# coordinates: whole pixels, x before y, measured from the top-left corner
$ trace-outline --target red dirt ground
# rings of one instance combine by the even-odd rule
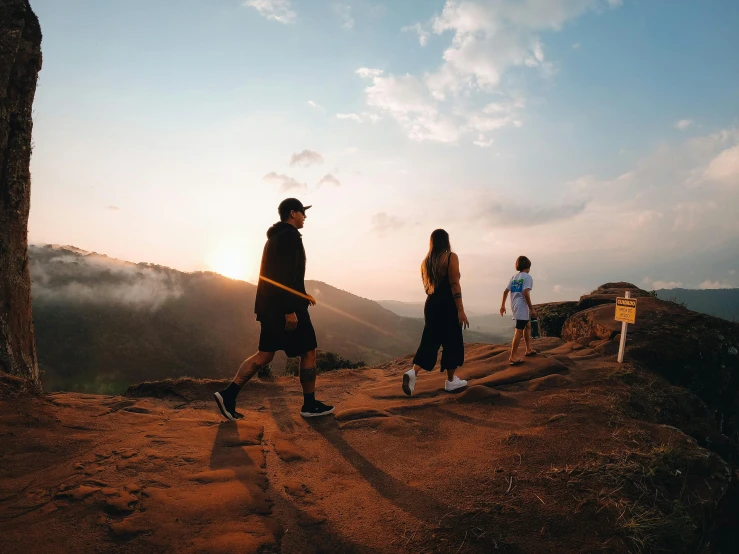
[[[625,552],[639,549],[639,522],[626,507],[638,500],[602,479],[603,471],[636,452],[677,452],[682,459],[703,460],[699,479],[686,474],[682,486],[708,507],[724,494],[730,479],[726,465],[676,428],[629,419],[618,406],[628,387],[613,376],[628,369],[587,345],[549,338],[536,341],[541,354],[512,369],[507,365],[507,346],[467,345],[467,362],[458,375],[471,381],[468,390],[458,394],[444,393],[442,373],[420,374],[412,399],[401,393],[401,375],[410,365],[407,357],[377,369],[340,371],[318,377],[318,398],[337,407],[335,416],[307,421],[298,416],[302,398],[297,378],[283,377],[248,383],[238,401],[245,418],[238,423],[224,422],[210,398],[224,383],[183,381],[169,387],[177,392],[163,397],[116,397],[61,393],[28,400],[0,400],[0,551],[5,552],[389,552]],[[164,393],[167,387],[154,384],[150,389]]]

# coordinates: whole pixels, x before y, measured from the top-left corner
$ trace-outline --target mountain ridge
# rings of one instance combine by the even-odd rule
[[[739,288],[713,289],[696,289],[675,288],[671,289],[659,289],[655,291],[657,297],[663,300],[670,300],[684,305],[691,310],[711,315],[735,322],[739,321]]]
[[[128,262],[75,248],[32,245],[29,249],[36,342],[45,386],[48,390],[74,390],[94,392],[120,392],[133,383],[148,379],[187,376],[198,378],[221,378],[233,374],[241,361],[257,349],[259,326],[253,311],[256,286],[247,282],[230,279],[213,272],[183,272],[157,264]],[[305,287],[318,301],[311,314],[321,350],[334,352],[349,360],[378,364],[416,349],[424,322],[395,315],[377,303],[319,281],[308,280]],[[494,337],[467,331],[466,340],[491,343]]]

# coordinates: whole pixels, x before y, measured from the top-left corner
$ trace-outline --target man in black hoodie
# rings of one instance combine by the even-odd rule
[[[255,310],[261,329],[258,352],[243,362],[231,384],[223,391],[216,392],[214,396],[221,412],[228,420],[235,421],[242,416],[236,410],[236,398],[242,386],[256,373],[271,362],[277,350],[284,350],[288,357],[301,356],[300,379],[304,395],[304,403],[301,409],[301,417],[315,417],[330,414],[335,409],[315,399],[316,363],[317,341],[308,311],[308,305],[315,305],[315,300],[306,292],[304,283],[306,256],[299,230],[303,227],[308,206],[304,206],[298,199],[289,198],[281,202],[278,208],[281,221],[271,226],[267,233],[268,240],[264,248],[256,297]]]

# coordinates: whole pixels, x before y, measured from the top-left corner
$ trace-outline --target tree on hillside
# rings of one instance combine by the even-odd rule
[[[42,61],[41,50],[41,31],[39,23],[27,0],[1,0],[0,5],[0,371],[29,380],[35,389],[40,390],[40,383],[35,344],[31,305],[30,277],[28,263],[27,225],[30,207],[30,169],[32,121],[32,106]]]

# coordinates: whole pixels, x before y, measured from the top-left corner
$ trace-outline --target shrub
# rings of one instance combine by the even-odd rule
[[[366,367],[366,363],[362,361],[354,362],[348,360],[333,352],[318,351],[317,355],[316,364],[317,373],[322,373],[342,369],[354,369]],[[289,358],[285,368],[286,375],[298,375],[299,371],[300,358]]]

